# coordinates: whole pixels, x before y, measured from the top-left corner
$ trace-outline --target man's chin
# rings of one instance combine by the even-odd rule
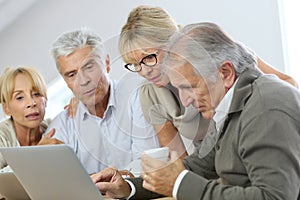
[[[91,107],[95,106],[95,103],[94,98],[90,98],[92,99],[85,99],[79,100],[87,107]]]

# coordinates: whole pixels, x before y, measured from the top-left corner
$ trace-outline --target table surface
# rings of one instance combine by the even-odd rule
[[[166,197],[164,198],[158,198],[154,200],[176,200],[174,198],[170,197]],[[114,200],[110,198],[109,198],[105,198],[105,200]]]
[[[159,198],[154,200],[176,200],[174,198],[170,197],[166,197],[164,198]],[[105,198],[105,200],[112,200],[114,199],[109,198]],[[2,198],[3,198],[1,194],[0,195],[0,200],[2,200]]]

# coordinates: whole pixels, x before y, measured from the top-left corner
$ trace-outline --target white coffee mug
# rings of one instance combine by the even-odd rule
[[[157,148],[144,151],[144,154],[147,154],[149,156],[163,161],[166,162],[169,160],[169,147],[160,147],[162,148]]]

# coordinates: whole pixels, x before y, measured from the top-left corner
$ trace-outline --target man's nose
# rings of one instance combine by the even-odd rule
[[[89,79],[88,76],[87,76],[83,73],[78,73],[77,82],[78,82],[80,86],[85,86],[89,83]]]
[[[192,97],[190,97],[190,95],[186,92],[185,92],[180,89],[179,90],[179,97],[184,107],[188,107],[189,105],[193,103],[193,101],[194,101]]]

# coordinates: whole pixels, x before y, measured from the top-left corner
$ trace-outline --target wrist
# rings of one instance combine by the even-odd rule
[[[133,183],[129,180],[125,179],[125,180],[127,183],[128,189],[126,193],[127,193],[127,197],[123,198],[127,200],[129,199],[133,196],[135,195],[136,191],[136,189]]]

